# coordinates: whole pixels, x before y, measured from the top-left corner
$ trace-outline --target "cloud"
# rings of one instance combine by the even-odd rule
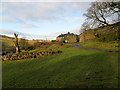
[[[32,21],[50,21],[58,19],[56,20],[58,20],[67,15],[70,15],[71,13],[75,13],[79,11],[79,12],[84,9],[87,9],[89,7],[89,3],[76,2],[78,3],[72,2],[73,3],[69,2],[59,2],[61,3],[54,2],[50,2],[42,3],[44,2],[39,3],[35,2],[22,2],[24,3],[16,2],[3,2],[2,5],[2,16],[3,16],[2,20],[5,21],[18,22],[20,23]]]
[[[21,28],[34,28],[39,27],[33,24],[23,24],[22,26],[21,24]]]
[[[52,33],[51,33],[47,35],[33,34],[22,33],[18,31],[5,29],[0,29],[0,34],[6,35],[14,37],[14,33],[17,33],[18,34],[20,38],[25,37],[27,39],[42,39],[47,40],[45,39],[50,40],[55,40],[57,36],[61,34],[61,33],[64,34],[68,32],[75,33],[75,34],[79,34],[80,32],[80,27],[78,27],[76,28],[70,29],[61,31],[59,32],[60,31]]]
[[[23,33],[12,30],[2,29],[0,29],[0,33],[2,34],[13,35],[15,34],[13,33],[16,33],[20,35],[23,35]]]
[[[14,23],[21,22],[25,22],[20,19],[15,17],[14,17],[6,15],[0,15],[1,19],[0,17],[0,21],[1,21],[5,22],[3,21],[11,22],[16,22]]]
[[[66,19],[64,20],[73,21],[82,21],[86,19],[83,17],[68,17],[63,19]]]
[[[6,26],[7,26],[6,22],[10,22],[11,24],[18,23],[16,24],[21,26],[20,27],[18,26],[19,29],[17,30],[20,30],[20,28],[26,28],[24,29],[31,28],[36,28],[38,24],[38,30],[40,27],[41,23],[43,24],[49,23],[53,24],[55,24],[51,22],[53,21],[58,22],[62,20],[64,21],[64,20],[72,22],[77,21],[82,21],[85,19],[82,17],[77,16],[82,13],[83,9],[85,11],[89,6],[90,2],[57,2],[32,2],[32,0],[28,2],[19,2],[12,0],[12,2],[7,2],[7,0],[3,1],[5,2],[2,2],[2,14],[0,11],[0,15],[2,16],[1,20],[5,22]],[[45,38],[45,35],[39,35],[27,34],[19,32],[15,32],[17,33],[21,36],[24,36],[28,38]],[[69,31],[71,32],[77,32],[77,30],[73,29],[74,30],[70,29],[71,30],[63,30],[63,32],[56,32],[55,36],[54,33],[50,35],[47,35],[48,38],[54,38],[58,35],[62,33],[65,33]],[[5,34],[14,35],[12,34],[16,31],[12,30],[5,30],[4,28],[3,33]],[[12,27],[11,25],[10,29]],[[22,1],[24,0],[20,0]],[[42,25],[44,26],[46,25]],[[34,23],[36,24],[33,24]]]
[[[97,0],[0,0],[3,2],[92,2]],[[110,1],[108,0],[104,0],[105,1]],[[103,1],[103,0],[99,0],[99,1]],[[110,0],[111,1],[113,0]]]
[[[14,33],[17,33],[18,34],[20,38],[24,37],[28,39],[45,39],[45,35],[33,34],[29,34],[23,33],[13,30],[4,29],[0,29],[0,34],[6,35],[14,37]]]
[[[7,3],[3,3],[2,9],[3,15],[2,14],[3,18],[3,21],[9,21],[13,22],[20,21],[18,22],[24,21],[22,22],[31,21],[41,21],[48,20],[56,18],[55,17],[52,13],[48,13],[54,10],[56,6],[52,4],[49,5],[49,3],[38,3],[40,4],[36,3],[29,3],[31,2],[27,3],[23,3],[15,2],[11,3],[5,2]]]
[[[56,39],[56,38],[58,35],[68,33],[68,32],[76,34],[80,34],[80,27],[76,27],[76,28],[65,30],[63,30],[59,32],[60,31],[52,33],[46,36],[51,37],[54,39]]]

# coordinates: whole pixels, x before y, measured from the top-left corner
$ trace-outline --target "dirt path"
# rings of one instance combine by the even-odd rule
[[[101,51],[112,52],[120,52],[120,50],[110,50],[97,48],[85,47],[80,45],[76,43],[75,43],[71,46],[76,47],[87,49],[92,49]]]

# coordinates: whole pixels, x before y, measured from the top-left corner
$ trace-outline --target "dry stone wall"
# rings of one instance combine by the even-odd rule
[[[24,52],[16,54],[15,52],[13,55],[13,53],[1,56],[0,59],[3,60],[18,60],[30,58],[39,58],[47,56],[50,56],[58,53],[62,53],[62,51],[58,51],[60,50],[56,51],[46,51],[32,52]]]

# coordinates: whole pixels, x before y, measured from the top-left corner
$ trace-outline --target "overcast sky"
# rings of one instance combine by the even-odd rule
[[[64,33],[70,32],[78,34],[80,33],[80,28],[82,23],[84,22],[85,18],[83,15],[89,7],[90,6],[90,2],[35,2],[35,0],[28,0],[25,2],[22,0],[20,1],[22,2],[15,2],[15,0],[4,0],[4,2],[1,2],[0,5],[1,6],[0,13],[0,20],[2,20],[2,22],[0,22],[1,27],[0,28],[0,33],[3,34],[7,35],[12,36],[14,32],[19,34],[20,37],[25,37],[29,39],[46,39],[47,36],[47,39],[55,39],[59,34]],[[46,0],[49,1],[54,1],[52,0]],[[59,1],[61,0],[56,0]]]

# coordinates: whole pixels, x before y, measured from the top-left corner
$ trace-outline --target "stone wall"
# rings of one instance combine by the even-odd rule
[[[1,56],[0,57],[1,60],[18,60],[30,58],[39,58],[52,55],[59,53],[62,53],[62,51],[58,51],[60,50],[56,51],[46,51],[32,52],[23,52],[18,54],[14,53],[9,54]]]

